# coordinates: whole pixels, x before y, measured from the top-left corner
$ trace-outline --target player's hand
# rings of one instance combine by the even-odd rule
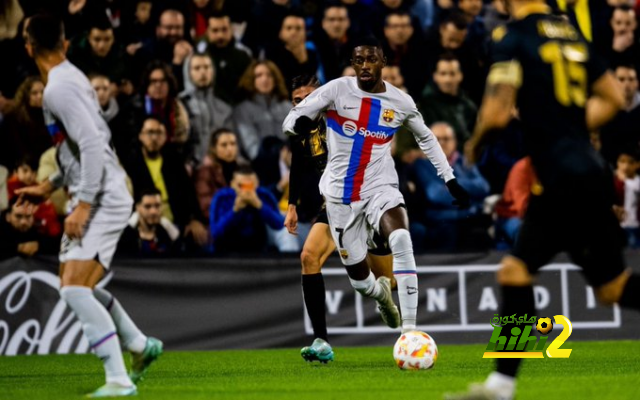
[[[19,244],[17,249],[18,253],[22,254],[29,257],[34,255],[39,249],[39,243],[36,241],[29,241],[31,242],[27,242]]]
[[[193,48],[190,43],[184,40],[181,40],[175,44],[174,49],[173,64],[177,65],[182,64],[187,57],[193,52]]]
[[[298,218],[296,206],[291,203],[288,207],[287,213],[285,218],[284,225],[287,229],[288,233],[296,236],[298,235],[297,230]]]
[[[88,221],[90,215],[91,205],[87,203],[81,202],[74,209],[66,218],[64,222],[64,231],[67,236],[71,239],[81,239],[84,233],[84,229]]]
[[[296,134],[305,137],[309,136],[312,130],[315,129],[316,125],[313,120],[306,116],[302,116],[296,119],[293,130]]]
[[[192,220],[185,229],[185,236],[191,235],[195,243],[199,246],[205,246],[208,242],[209,236],[207,230],[202,223],[196,220]]]
[[[467,209],[470,205],[470,197],[467,191],[458,183],[457,179],[454,178],[445,183],[449,191],[455,200],[451,203],[457,206],[461,209]]]
[[[23,205],[33,205],[41,202],[49,198],[54,189],[54,187],[48,179],[38,185],[25,187],[15,191],[15,194],[19,196],[18,204]]]

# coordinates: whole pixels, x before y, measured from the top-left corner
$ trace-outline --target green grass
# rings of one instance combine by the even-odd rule
[[[483,380],[492,368],[494,362],[481,358],[485,345],[441,345],[437,366],[431,371],[401,371],[394,365],[390,347],[336,348],[336,361],[327,365],[305,363],[299,356],[298,349],[200,352],[168,352],[152,367],[146,380],[139,385],[139,399],[296,399],[384,400],[399,399],[441,399],[443,393],[465,389],[469,382]],[[574,349],[569,359],[526,360],[518,384],[518,400],[563,399],[640,399],[640,342],[627,341],[605,342],[570,342],[563,346]],[[57,356],[34,356],[0,357],[0,400],[24,399],[78,399],[103,383],[101,363],[92,355],[61,355]]]

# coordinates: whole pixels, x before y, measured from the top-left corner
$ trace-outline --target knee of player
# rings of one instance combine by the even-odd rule
[[[409,231],[405,229],[397,229],[389,234],[388,241],[389,247],[394,255],[407,252],[413,253],[412,240]]]
[[[320,262],[320,256],[316,252],[308,250],[307,248],[303,248],[300,258],[302,267],[302,274],[312,274],[319,273],[322,266]]]
[[[497,282],[503,286],[524,286],[532,284],[533,278],[526,266],[522,261],[514,257],[508,256],[503,259],[501,265],[496,274]]]
[[[625,272],[610,282],[600,286],[595,289],[595,294],[600,303],[607,305],[612,305],[620,300],[623,293],[628,280],[629,274]]]

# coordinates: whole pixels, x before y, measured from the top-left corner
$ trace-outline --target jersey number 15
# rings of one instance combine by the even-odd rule
[[[549,41],[540,46],[539,53],[544,62],[551,65],[553,77],[555,97],[560,104],[564,106],[569,106],[574,105],[580,107],[584,107],[587,99],[587,73],[584,64],[588,59],[589,55],[585,45],[582,43],[561,43],[557,41]]]

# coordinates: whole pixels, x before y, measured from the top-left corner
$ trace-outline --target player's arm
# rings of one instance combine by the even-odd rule
[[[47,107],[60,119],[67,131],[69,138],[78,146],[81,172],[79,189],[75,196],[86,206],[92,206],[100,189],[104,167],[103,142],[93,120],[88,116],[98,111],[91,109],[91,103],[82,100],[86,96],[78,87],[69,85],[57,85],[47,92]],[[49,180],[55,185],[57,177]]]
[[[290,137],[290,145],[292,156],[290,171],[288,206],[287,214],[286,215],[284,225],[290,234],[296,234],[298,218],[296,208],[300,197],[300,193],[302,182],[302,172],[301,170],[304,159],[303,148],[300,138],[296,137]]]
[[[478,159],[480,150],[490,137],[491,132],[505,128],[511,120],[516,103],[517,92],[522,82],[522,69],[520,65],[516,60],[499,62],[492,65],[487,80],[485,92],[476,123],[472,136],[465,145],[465,154],[467,162],[474,164]]]
[[[425,124],[422,116],[413,102],[411,100],[411,110],[404,122],[405,126],[412,131],[417,142],[421,149],[425,154],[436,169],[438,176],[444,180],[449,191],[454,198],[453,204],[466,209],[470,203],[470,197],[467,191],[460,185],[455,177],[452,169],[441,147],[432,131]]]
[[[282,128],[284,133],[289,136],[294,135],[308,136],[311,131],[317,126],[316,120],[321,112],[325,111],[329,106],[333,104],[336,97],[337,85],[334,80],[315,90],[295,107],[291,109],[284,121]]]
[[[447,182],[455,178],[453,171],[445,155],[434,134],[426,125],[420,113],[414,104],[406,119],[403,124],[413,133],[420,148],[437,170],[438,176]]]
[[[592,84],[591,88],[592,94],[587,103],[586,110],[586,118],[587,126],[590,131],[594,131],[600,128],[616,116],[619,111],[623,110],[625,105],[622,88],[617,80],[610,71],[608,71],[603,74]]]

